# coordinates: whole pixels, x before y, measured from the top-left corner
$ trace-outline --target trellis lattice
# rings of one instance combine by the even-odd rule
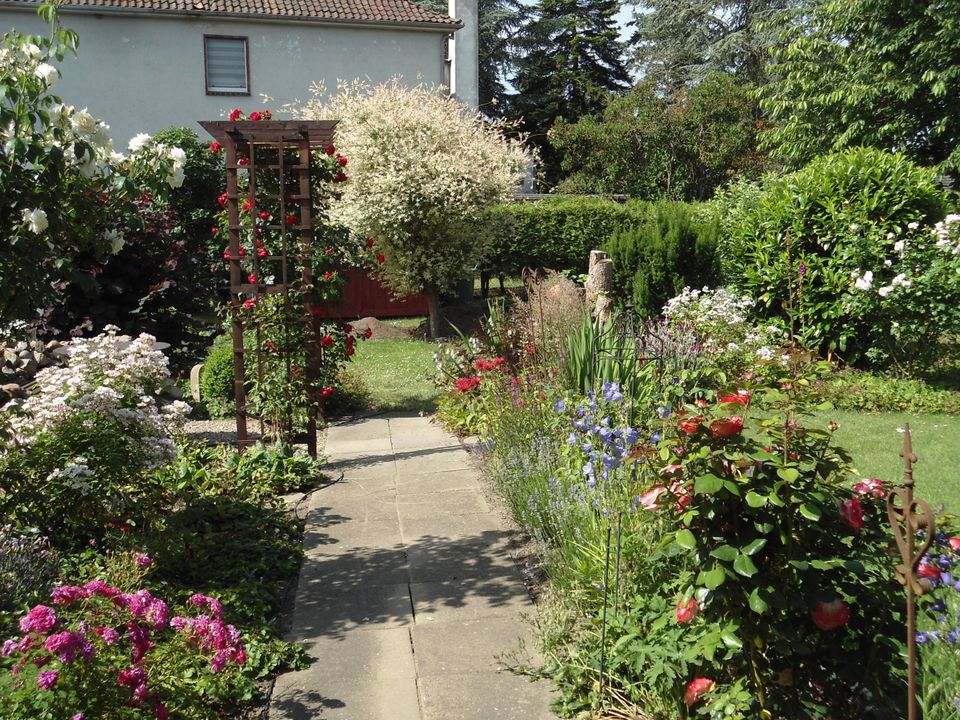
[[[230,270],[231,318],[237,433],[237,443],[241,450],[254,442],[248,431],[247,420],[254,419],[260,423],[260,436],[265,436],[264,418],[253,414],[247,391],[249,364],[246,359],[245,334],[248,330],[241,311],[245,304],[256,303],[264,296],[282,296],[283,303],[302,302],[299,314],[306,332],[304,367],[296,367],[293,350],[286,342],[281,349],[288,387],[296,374],[303,372],[308,393],[306,439],[308,451],[315,458],[317,454],[316,428],[320,403],[316,385],[321,359],[317,341],[319,325],[311,261],[317,220],[315,199],[312,153],[331,144],[335,126],[333,121],[269,121],[205,121],[199,123],[225,150],[227,228],[229,241],[225,258]],[[279,237],[279,252],[268,253],[264,250],[248,253],[240,248],[259,246],[258,235],[265,231]],[[259,328],[255,327],[256,366],[259,379],[263,379],[265,362],[263,339]],[[269,207],[270,223],[243,222],[243,217],[258,218],[260,207]],[[245,266],[254,268],[252,273],[246,274]],[[292,293],[297,286],[303,293]]]

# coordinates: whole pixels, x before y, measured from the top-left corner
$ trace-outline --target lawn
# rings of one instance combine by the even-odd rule
[[[816,424],[823,426],[832,420],[840,424],[835,436],[836,443],[851,454],[854,465],[861,476],[899,482],[903,475],[903,464],[899,454],[903,441],[902,428],[909,423],[913,440],[914,453],[918,458],[914,473],[917,495],[934,505],[942,503],[953,512],[960,510],[960,417],[949,415],[912,415],[904,413],[883,413],[873,414],[834,410],[816,413]]]
[[[434,369],[433,354],[437,346],[431,342],[417,340],[373,339],[364,343],[360,343],[348,371],[351,376],[360,381],[367,390],[370,404],[378,410],[405,410],[429,413],[434,411],[438,394],[432,380]]]

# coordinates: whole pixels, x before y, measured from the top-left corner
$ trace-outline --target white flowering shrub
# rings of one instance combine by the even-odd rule
[[[752,299],[725,288],[704,288],[700,290],[685,287],[681,293],[668,301],[663,307],[662,314],[667,323],[692,330],[699,342],[698,351],[708,359],[711,365],[725,372],[731,378],[738,378],[764,367],[781,367],[786,362],[783,347],[786,341],[785,332],[776,325],[769,323],[758,325],[752,321],[751,312],[756,304]]]
[[[158,197],[183,183],[186,157],[183,152],[138,135],[126,156],[113,148],[108,126],[85,110],[63,104],[52,91],[61,74],[55,63],[77,48],[77,34],[58,26],[56,7],[43,5],[39,12],[53,26],[50,37],[24,35],[12,29],[0,41],[0,195],[4,199],[0,218],[0,235],[4,240],[3,261],[0,265],[0,323],[29,318],[51,290],[51,282],[68,275],[72,259],[84,255],[104,258],[119,251],[125,241],[118,229],[137,216],[135,202],[145,190]]]
[[[800,171],[767,181],[761,192],[736,222],[725,224],[729,236],[724,243],[726,282],[756,301],[754,314],[794,328],[799,339],[810,348],[857,365],[914,372],[934,363],[947,352],[943,344],[960,332],[960,256],[950,250],[951,223],[945,220],[948,197],[932,169],[920,167],[901,155],[872,148],[857,148],[817,159]]]
[[[179,401],[161,405],[157,393],[169,373],[166,357],[153,347],[155,338],[145,334],[135,338],[120,336],[112,326],[106,333],[89,339],[75,339],[65,346],[68,356],[64,367],[46,368],[37,374],[35,391],[23,403],[0,414],[8,436],[0,454],[0,511],[20,525],[36,527],[65,545],[97,537],[106,527],[136,523],[161,497],[164,491],[153,471],[171,462],[178,454],[174,438],[180,434],[189,406]]]
[[[372,240],[378,260],[377,275],[397,296],[425,291],[431,301],[432,330],[437,331],[436,301],[439,293],[453,290],[483,255],[489,209],[520,183],[529,158],[520,144],[507,138],[501,125],[487,121],[480,114],[469,112],[443,91],[426,87],[406,88],[397,80],[379,86],[343,85],[327,102],[316,98],[296,112],[306,117],[337,120],[336,148],[350,159],[350,180],[343,185],[341,201],[333,207],[333,215],[359,237]]]

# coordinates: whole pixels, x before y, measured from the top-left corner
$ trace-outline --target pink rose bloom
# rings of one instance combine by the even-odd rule
[[[54,627],[57,622],[57,616],[55,611],[51,607],[40,604],[32,608],[25,617],[20,620],[19,626],[21,631],[25,633],[34,632],[41,633],[45,633]]]
[[[827,604],[822,601],[818,601],[816,609],[811,612],[811,616],[815,625],[822,630],[827,631],[840,627],[848,623],[851,614],[849,606],[840,598],[837,598]]]
[[[704,694],[712,690],[716,684],[714,680],[704,677],[696,678],[690,682],[685,691],[683,698],[685,703],[688,707],[692,707],[700,698]]]
[[[79,600],[87,598],[89,595],[88,591],[83,587],[68,585],[65,585],[54,588],[51,592],[51,598],[55,605],[69,605]]]
[[[145,685],[147,681],[146,671],[141,666],[127,668],[120,672],[117,678],[117,684],[126,687],[136,687],[140,685]]]
[[[886,497],[887,493],[884,482],[877,478],[865,478],[864,480],[857,483],[852,486],[853,492],[862,495],[872,495],[878,498],[882,498]]]
[[[56,654],[61,662],[66,663],[72,662],[83,645],[83,636],[78,633],[64,631],[49,635],[44,644],[45,649],[52,654]]]
[[[842,521],[855,532],[859,532],[864,526],[865,516],[861,501],[857,498],[851,498],[840,503],[840,513]]]
[[[652,488],[646,492],[637,497],[637,501],[640,506],[649,511],[655,511],[659,509],[658,501],[661,495],[666,492],[666,488],[658,485]]]
[[[953,536],[948,538],[948,542],[953,551],[960,553],[960,537]]]
[[[135,553],[135,561],[138,566],[144,568],[152,566],[152,560],[148,554],[144,553]]]
[[[118,589],[109,585],[102,580],[98,579],[89,582],[85,584],[84,588],[90,596],[97,595],[110,598],[119,595],[119,590]]]

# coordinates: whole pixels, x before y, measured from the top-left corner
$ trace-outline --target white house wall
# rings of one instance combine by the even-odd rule
[[[60,67],[62,75],[54,90],[66,103],[87,108],[111,126],[111,134],[118,149],[124,148],[129,138],[140,132],[151,133],[170,126],[188,126],[204,137],[197,120],[220,119],[235,106],[249,111],[266,107],[274,110],[296,99],[307,100],[311,83],[322,82],[329,92],[336,89],[337,81],[361,78],[380,83],[398,75],[411,85],[422,83],[437,85],[445,83],[445,33],[412,29],[356,27],[268,21],[224,20],[210,21],[204,18],[169,18],[157,15],[97,14],[86,11],[62,13],[62,24],[79,32],[80,43],[77,57],[67,57]],[[251,96],[206,95],[203,35],[247,36],[248,40]],[[0,24],[26,32],[47,34],[48,28],[31,12],[0,10]]]

